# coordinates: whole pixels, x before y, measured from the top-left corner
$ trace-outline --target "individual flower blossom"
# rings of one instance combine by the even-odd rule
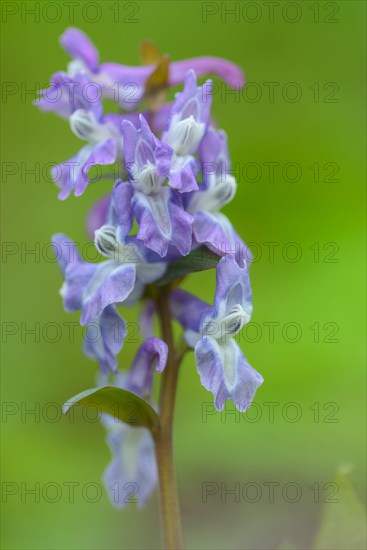
[[[75,73],[72,77],[64,72],[57,72],[51,77],[50,86],[40,91],[40,97],[33,103],[44,112],[52,112],[61,117],[67,119],[78,109],[93,110],[97,119],[102,115],[102,105],[97,94],[94,99],[90,95],[90,87],[94,85],[85,73]]]
[[[106,373],[110,370],[116,370],[117,364],[116,356],[121,349],[127,332],[125,321],[121,318],[113,304],[110,304],[103,310],[101,314],[94,322],[90,328],[91,334],[86,333],[85,337],[84,348],[86,355],[98,361],[100,365],[101,371]],[[88,268],[84,269],[85,264],[82,261],[74,243],[64,235],[58,234],[53,237],[53,244],[56,256],[61,271],[66,280],[68,280],[67,287],[63,286],[61,292],[64,296],[65,308],[69,311],[74,311],[83,308],[84,292],[84,281],[87,282],[89,278]]]
[[[51,171],[54,181],[61,189],[59,199],[66,199],[73,190],[77,197],[84,192],[89,182],[88,173],[89,169],[96,164],[105,165],[114,163],[118,153],[121,154],[122,148],[121,124],[123,115],[109,114],[103,115],[103,107],[99,96],[92,97],[90,90],[87,94],[88,87],[93,86],[93,84],[85,73],[78,73],[71,77],[63,73],[56,73],[52,78],[51,87],[41,92],[41,96],[34,104],[44,111],[51,111],[60,116],[69,119],[71,130],[77,137],[88,142],[77,154],[69,160],[53,167]],[[129,119],[134,120],[133,115],[128,115]]]
[[[39,91],[40,97],[34,101],[34,105],[44,112],[52,112],[62,118],[67,119],[78,109],[92,110],[97,118],[100,118],[102,114],[101,89],[99,85],[91,80],[85,72],[78,72],[71,76],[62,71],[60,71],[52,75],[49,87]],[[122,114],[108,113],[103,116],[105,120],[111,122],[119,129],[121,125],[122,120],[128,120],[133,123],[136,127],[140,127],[139,113],[136,112]],[[164,104],[160,108],[154,115],[154,129],[161,132],[166,126],[172,106],[171,104]],[[145,117],[153,117],[153,113],[145,110],[143,113]]]
[[[239,411],[245,411],[250,405],[256,391],[263,381],[262,376],[255,371],[248,363],[234,338],[251,318],[252,308],[252,298],[247,266],[240,268],[233,255],[227,255],[220,260],[217,267],[216,282],[216,291],[214,301],[214,306],[210,306],[197,298],[182,290],[173,291],[171,300],[172,312],[174,316],[186,329],[185,337],[188,344],[195,349],[195,355],[198,372],[203,386],[213,393],[215,407],[218,411],[222,410],[227,400],[232,400]]]
[[[229,157],[226,133],[209,128],[200,146],[200,157],[203,179],[198,192],[189,195],[186,202],[187,211],[194,216],[193,233],[196,243],[203,244],[221,256],[230,253],[234,254],[240,266],[244,266],[244,261],[252,259],[251,253],[238,235],[229,219],[220,211],[222,207],[229,203],[236,193],[237,183],[231,172],[231,166]]]
[[[95,165],[106,165],[114,163],[122,149],[122,141],[121,136],[112,119],[101,115],[101,111],[95,106],[91,109],[78,109],[73,112],[70,117],[70,126],[74,134],[81,139],[88,142],[76,155],[69,160],[53,167],[51,172],[54,180],[61,189],[59,196],[60,200],[68,197],[73,190],[76,196],[80,196],[85,190],[89,182],[88,172],[91,167]]]
[[[131,306],[139,299],[143,292],[145,284],[152,282],[162,276],[166,268],[163,262],[147,263],[144,257],[144,252],[132,237],[123,242],[117,242],[116,231],[113,226],[103,226],[96,231],[95,244],[100,253],[110,259],[100,263],[83,262],[79,255],[73,242],[63,235],[59,234],[53,237],[53,242],[56,255],[65,280],[60,292],[63,298],[65,310],[70,311],[82,310],[81,321],[82,326],[93,324],[102,338],[87,339],[85,343],[85,351],[87,355],[96,358],[99,362],[103,372],[109,369],[115,370],[117,363],[115,357],[122,347],[126,334],[126,324],[120,317],[115,308],[115,304],[122,303],[126,306]]]
[[[130,122],[123,122],[124,150],[125,162],[129,177],[129,182],[118,182],[114,189],[113,193],[117,211],[119,225],[123,233],[128,234],[133,224],[133,215],[137,219],[139,230],[137,236],[147,247],[155,251],[163,258],[167,253],[169,245],[175,246],[182,255],[189,254],[191,246],[191,227],[193,220],[192,216],[183,210],[181,197],[177,191],[184,191],[182,187],[176,190],[164,185],[166,181],[172,186],[170,175],[171,160],[173,151],[168,145],[158,140],[152,132],[145,118],[140,116],[141,126],[138,131]],[[188,190],[192,190],[194,185],[190,182]]]
[[[167,130],[162,134],[162,140],[172,147],[176,155],[183,156],[194,154],[197,150],[206,130],[210,118],[211,98],[211,93],[204,90],[204,86],[209,89],[211,84],[208,80],[203,87],[198,87],[195,72],[191,70],[186,74],[184,90],[176,94],[176,98],[172,108]]]
[[[98,51],[88,37],[81,30],[74,28],[67,28],[60,39],[61,45],[73,59],[68,68],[68,73],[71,77],[76,73],[83,72],[87,74],[90,79],[100,85],[103,96],[110,99],[127,111],[134,110],[143,99],[145,91],[145,84],[155,69],[155,65],[133,67],[114,63],[106,63],[100,64]],[[169,70],[168,85],[174,86],[183,82],[189,69],[193,69],[199,77],[212,73],[226,82],[230,87],[238,89],[244,86],[244,76],[242,70],[234,64],[224,59],[213,57],[199,57],[169,64]]]
[[[176,97],[172,107],[167,127],[162,136],[162,140],[173,148],[173,153],[171,162],[170,181],[171,186],[185,192],[198,189],[196,180],[196,176],[198,171],[198,164],[193,155],[197,152],[200,143],[206,131],[210,116],[211,98],[211,84],[208,80],[202,87],[198,87],[195,72],[191,70],[186,74],[184,90],[176,94]],[[209,89],[209,91],[204,91],[204,87]]]
[[[121,125],[123,120],[127,120],[136,125],[140,125],[139,114],[135,113],[121,115],[114,113],[103,114],[103,107],[99,96],[87,91],[90,86],[96,86],[85,73],[78,73],[72,78],[64,73],[56,73],[52,79],[50,88],[41,91],[41,96],[34,104],[44,111],[51,111],[63,118],[69,119],[71,129],[76,136],[88,142],[72,159],[52,168],[52,176],[54,180],[61,188],[59,198],[64,199],[68,197],[73,190],[77,197],[84,192],[89,182],[88,172],[91,167],[98,164],[102,165],[111,164],[122,154],[122,142]],[[166,109],[166,115],[157,119],[160,125],[169,117]]]
[[[144,506],[157,485],[158,476],[153,437],[149,430],[120,422],[108,415],[103,415],[102,420],[108,431],[107,441],[112,453],[112,459],[105,472],[103,478],[110,498],[113,504],[118,507],[123,507],[134,499],[139,507]],[[168,346],[160,339],[152,337],[145,341],[139,349],[130,370],[126,375],[118,374],[115,378],[114,385],[132,392],[146,400],[151,401],[151,395],[153,380],[153,367],[156,363],[156,372],[162,372],[166,365],[168,353]]]
[[[76,73],[71,76],[64,72],[60,71],[52,75],[49,87],[39,91],[40,97],[34,101],[34,105],[44,112],[52,112],[62,118],[67,119],[78,109],[95,110],[96,117],[99,118],[102,110],[101,95],[101,89],[100,85],[90,79],[85,72]],[[154,113],[148,110],[143,111],[144,116],[153,120],[155,131],[160,132],[166,127],[173,104],[162,104],[159,109]],[[137,127],[140,127],[139,112],[132,112],[122,114],[110,113],[104,114],[104,120],[112,123],[120,130],[122,120],[128,120]]]

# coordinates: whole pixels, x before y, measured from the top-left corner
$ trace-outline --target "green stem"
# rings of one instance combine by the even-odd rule
[[[157,460],[159,477],[161,522],[163,534],[164,550],[183,550],[183,545],[177,486],[173,458],[172,435],[174,408],[178,376],[179,361],[175,350],[169,302],[169,295],[168,288],[161,288],[157,300],[157,309],[161,327],[162,337],[168,346],[168,358],[166,367],[163,375],[160,393],[160,428],[155,438]]]

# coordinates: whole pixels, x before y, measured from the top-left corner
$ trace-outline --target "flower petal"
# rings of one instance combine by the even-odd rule
[[[190,69],[185,76],[184,90],[176,94],[171,113],[171,117],[178,116],[180,121],[191,116],[198,122],[202,122],[207,125],[209,121],[211,102],[211,92],[209,89],[207,93],[204,90],[204,86],[198,86],[195,71]],[[205,84],[208,88],[209,80]]]
[[[239,267],[244,267],[247,262],[252,262],[252,255],[250,251],[236,232],[231,223],[225,215],[220,213],[200,212],[194,213],[193,234],[197,242],[201,244],[205,244],[212,251],[221,256],[228,254],[234,254]]]
[[[145,287],[145,285],[140,281],[136,279],[136,281],[133,289],[127,298],[124,300],[123,305],[126,307],[133,307],[141,298],[143,294]]]
[[[60,293],[63,297],[64,307],[67,311],[75,311],[82,308],[85,289],[93,278],[95,274],[98,264],[79,262],[74,262],[68,264],[65,270],[65,282],[62,287]]]
[[[170,65],[170,84],[173,85],[180,84],[184,79],[187,73],[191,69],[193,69],[198,77],[204,76],[210,73],[217,76],[226,82],[230,86],[233,88],[242,88],[244,85],[244,75],[239,66],[227,60],[220,58],[207,56],[209,57],[199,57],[172,63]]]
[[[168,355],[168,348],[167,344],[158,338],[154,337],[150,337],[142,344],[137,352],[133,363],[127,375],[125,386],[125,388],[144,398],[148,398],[151,394],[153,379],[153,368],[154,364],[157,372],[162,372],[166,366]]]
[[[221,130],[218,131],[211,127],[209,127],[200,145],[199,154],[202,167],[204,184],[205,188],[209,186],[212,179],[215,182],[217,176],[223,177],[224,174],[230,173],[231,169],[231,164],[229,158],[227,134]]]
[[[114,506],[121,508],[132,502],[136,502],[139,508],[144,506],[157,485],[158,476],[153,439],[149,431],[143,428],[137,428],[118,422],[110,431],[107,436],[107,441],[112,453],[112,460],[105,471],[103,478],[111,501]]]
[[[117,181],[113,189],[112,194],[113,205],[116,215],[116,219],[119,229],[119,239],[122,240],[127,236],[132,228],[133,222],[133,217],[132,200],[134,192],[132,185],[127,182]]]
[[[153,283],[162,277],[166,271],[167,267],[167,264],[163,262],[157,262],[153,263],[140,263],[136,265],[137,279],[145,284]]]
[[[170,294],[170,304],[172,315],[185,329],[189,329],[198,332],[200,331],[201,321],[203,318],[210,314],[213,307],[191,294],[181,289],[175,289]]]
[[[139,131],[129,120],[122,121],[122,131],[124,139],[124,156],[127,169],[129,174],[129,178],[132,183],[141,181],[142,173],[149,167],[156,167],[156,171],[160,178],[166,178],[169,173],[171,163],[172,149],[166,144],[161,142],[155,137],[143,115],[139,115],[140,127]]]
[[[41,97],[35,100],[34,104],[43,111],[48,112],[53,112],[63,118],[69,118],[76,110],[81,109],[87,110],[93,112],[96,120],[100,120],[102,116],[103,107],[97,91],[95,98],[92,98],[92,93],[90,88],[98,85],[93,83],[85,73],[78,72],[71,77],[66,73],[62,72],[57,72],[51,78],[49,87],[39,92]]]
[[[235,305],[241,305],[250,320],[252,312],[252,295],[247,264],[244,268],[239,266],[233,254],[228,254],[219,261],[217,266],[216,277],[216,291],[214,301],[214,318],[218,317],[219,312],[229,311]]]
[[[216,410],[222,411],[227,400],[232,400],[238,410],[242,412],[249,407],[257,389],[263,381],[263,377],[259,374],[248,364],[236,342],[232,338],[223,345],[219,345],[218,341],[210,337],[205,337],[198,342],[195,348],[195,354],[198,370],[202,384],[205,388],[213,393],[215,400],[214,402]]]
[[[75,243],[64,234],[56,234],[52,236],[52,241],[53,249],[61,271],[64,275],[67,267],[70,263],[77,263],[82,261]]]
[[[105,307],[114,303],[123,302],[132,292],[134,288],[136,277],[136,270],[134,265],[130,264],[122,265],[109,260],[100,264],[91,264],[97,266],[91,279],[84,292],[83,308],[82,312],[81,323],[83,325],[95,320],[101,315]]]
[[[84,147],[71,159],[53,167],[51,171],[53,180],[61,189],[58,197],[62,200],[67,198],[73,190],[76,196],[82,195],[89,183],[88,172],[91,167],[96,164],[105,165],[111,164],[116,161],[117,147],[115,139],[109,139],[95,145],[93,144],[88,144]]]
[[[88,329],[85,336],[84,351],[87,356],[97,360],[99,363],[102,374],[107,374],[111,370],[116,373],[117,365],[116,356],[122,348],[127,332],[126,322],[121,318],[114,305],[110,305],[105,308],[100,316]]]
[[[192,231],[191,226],[194,218],[183,210],[180,198],[167,188],[162,188],[160,192],[154,195],[146,195],[140,192],[135,192],[133,200],[133,207],[139,226],[138,238],[143,241],[146,246],[156,252],[162,257],[166,255],[170,244],[176,247],[182,255],[187,255],[191,250]]]
[[[78,28],[68,27],[60,37],[60,42],[62,46],[69,54],[73,58],[82,60],[90,70],[94,71],[98,67],[99,57],[98,51],[87,35]]]
[[[147,77],[154,68],[141,66],[133,67],[117,64],[119,63],[108,62],[99,65],[98,74],[95,79],[103,88],[104,96],[119,104],[125,111],[134,111],[142,100],[144,95],[144,84]]]
[[[173,160],[169,176],[169,185],[173,188],[182,193],[195,191],[199,189],[195,176],[198,171],[197,163],[194,157],[190,155],[184,156],[176,156]]]

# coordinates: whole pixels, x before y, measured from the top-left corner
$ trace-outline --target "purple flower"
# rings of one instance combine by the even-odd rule
[[[122,347],[126,334],[126,324],[119,316],[115,308],[115,303],[122,303],[126,306],[133,305],[140,297],[144,289],[144,285],[161,277],[166,269],[166,265],[160,262],[147,264],[144,257],[144,253],[132,237],[123,243],[117,242],[115,228],[111,226],[104,226],[97,231],[95,240],[97,248],[103,255],[107,256],[110,260],[100,263],[93,263],[83,262],[78,253],[75,244],[65,236],[60,234],[53,236],[54,249],[65,280],[60,292],[63,298],[65,310],[70,311],[82,310],[81,324],[96,329],[100,338],[89,336],[85,343],[85,351],[88,356],[96,358],[99,362],[103,372],[109,369],[115,370],[117,363],[115,357]]]
[[[149,337],[140,347],[137,352],[133,363],[127,375],[123,386],[130,391],[149,401],[150,401],[153,382],[153,365],[157,372],[162,372],[166,366],[168,354],[168,347],[166,343],[160,339],[155,337]]]
[[[121,136],[112,121],[106,118],[101,117],[97,118],[94,110],[78,109],[70,116],[70,125],[73,132],[76,136],[88,142],[74,157],[52,168],[52,176],[54,180],[61,188],[59,195],[60,200],[68,197],[73,190],[76,196],[80,196],[85,190],[89,182],[88,173],[89,169],[95,165],[107,165],[115,162],[119,151],[121,151],[122,145]]]
[[[108,492],[109,498],[114,506],[121,508],[135,501],[139,507],[144,506],[151,495],[157,487],[158,477],[154,443],[151,433],[147,429],[131,427],[127,424],[104,421],[105,427],[109,430],[106,440],[112,454],[112,459],[107,467],[103,476],[103,480]]]
[[[116,356],[122,347],[126,334],[126,323],[119,315],[114,305],[110,303],[94,321],[88,329],[85,338],[84,348],[86,355],[98,361],[102,372],[108,372],[108,370],[115,370],[117,366]],[[84,287],[90,279],[92,273],[91,264],[83,264],[75,244],[64,235],[58,234],[53,237],[54,250],[61,270],[67,282],[63,286],[61,292],[64,298],[65,307],[67,311],[74,311],[83,308],[84,292]]]
[[[99,53],[88,37],[81,31],[75,28],[68,28],[63,34],[60,39],[61,44],[73,59],[68,68],[68,73],[72,76],[78,72],[85,72],[90,79],[100,85],[104,97],[111,99],[127,111],[134,110],[144,97],[146,81],[155,69],[156,65],[132,67],[115,63],[107,63],[99,64]],[[223,59],[214,57],[199,57],[178,62],[172,62],[169,66],[169,77],[168,82],[170,86],[181,84],[184,80],[188,71],[192,68],[199,77],[211,73],[218,76],[233,88],[244,87],[244,76],[242,70],[234,64]]]
[[[103,391],[88,390],[72,398],[71,407],[95,395],[96,401],[106,405],[119,393],[118,401],[131,401],[125,417],[113,417],[111,412],[101,415],[112,457],[102,477],[113,505],[121,508],[134,501],[141,507],[145,504],[158,483],[157,456],[161,456],[161,444],[172,435],[164,422],[164,410],[159,418],[157,405],[153,399],[154,370],[161,373],[166,367],[169,352],[176,358],[178,367],[183,355],[181,348],[168,350],[168,344],[154,336],[156,319],[164,330],[172,317],[181,323],[186,341],[194,350],[197,368],[202,385],[213,394],[215,407],[220,412],[230,399],[240,411],[246,411],[263,379],[247,362],[237,342],[243,326],[251,320],[252,296],[246,259],[252,258],[229,220],[220,210],[234,198],[237,184],[231,172],[226,133],[215,129],[211,117],[211,105],[214,88],[210,80],[199,86],[197,79],[211,72],[236,89],[244,85],[244,75],[236,65],[216,57],[203,57],[175,62],[147,42],[142,45],[142,56],[145,66],[131,67],[115,63],[100,63],[99,53],[88,37],[79,29],[69,28],[60,37],[61,46],[72,56],[66,71],[54,73],[48,88],[41,91],[35,103],[42,111],[51,112],[69,121],[72,132],[86,143],[76,155],[52,169],[52,177],[60,188],[59,198],[82,195],[90,182],[89,169],[94,166],[114,164],[114,174],[104,172],[101,178],[114,180],[113,189],[95,204],[87,216],[86,230],[104,261],[97,263],[84,262],[75,244],[62,234],[53,236],[53,246],[64,280],[60,291],[66,312],[80,311],[80,324],[86,326],[84,348],[85,355],[98,361],[101,370],[97,382],[103,386]],[[210,305],[178,287],[187,274],[210,267],[210,262],[201,262],[195,249],[204,245],[222,257],[217,265],[214,304]],[[126,340],[127,326],[117,307],[135,306],[139,300],[142,304],[139,320],[140,331],[146,341],[139,347],[129,371],[118,371],[117,356]],[[183,90],[176,94],[173,103],[165,103],[167,87],[183,84]],[[113,101],[116,112],[105,113],[103,107],[105,99]],[[145,411],[146,420],[134,416],[138,403]],[[166,391],[171,389],[164,382],[161,386],[161,403],[165,403]],[[143,100],[146,106],[143,113],[138,107]]]
[[[231,172],[231,166],[228,153],[227,137],[225,132],[209,128],[200,146],[200,156],[203,178],[203,183],[196,193],[191,193],[187,201],[187,211],[194,216],[193,233],[196,243],[205,244],[216,253],[222,256],[229,253],[234,254],[240,266],[244,266],[244,261],[252,259],[251,253],[236,232],[228,218],[219,210],[231,201],[236,193],[237,183]]]
[[[87,69],[93,73],[98,71],[99,55],[97,50],[87,35],[77,28],[68,27],[60,37],[60,42],[62,46],[69,54],[73,59],[74,67],[79,63],[79,67],[83,69]]]
[[[186,329],[185,337],[188,344],[195,349],[196,362],[202,385],[213,393],[215,407],[218,411],[222,410],[227,400],[232,400],[239,411],[245,411],[250,405],[256,391],[263,381],[262,376],[255,371],[247,362],[234,338],[251,318],[252,308],[252,298],[247,266],[240,268],[233,255],[227,255],[220,260],[217,267],[217,284],[213,308],[197,298],[181,290],[173,290],[171,302],[173,315]]]
[[[51,80],[51,87],[41,92],[42,97],[34,103],[44,111],[52,111],[62,117],[69,119],[71,129],[77,137],[88,142],[77,154],[69,160],[53,167],[51,172],[55,183],[61,188],[59,199],[66,199],[73,190],[76,196],[82,195],[89,182],[88,172],[91,167],[97,164],[106,165],[115,162],[118,153],[122,148],[122,139],[120,130],[121,118],[116,119],[116,115],[109,115],[103,116],[103,109],[100,97],[90,97],[91,92],[86,90],[93,84],[87,75],[83,73],[78,73],[71,77],[63,73],[56,73]]]
[[[103,111],[101,87],[95,82],[83,71],[70,75],[61,71],[54,74],[51,78],[49,87],[39,91],[40,97],[34,101],[34,105],[46,112],[53,112],[62,118],[68,119],[76,110],[81,109],[93,112],[94,116],[99,121],[102,117]],[[104,116],[104,120],[113,123],[119,131],[122,120],[127,119],[137,126],[139,125],[139,113],[127,113],[121,114],[109,113]],[[162,130],[167,121],[170,110],[170,105],[165,105],[156,113],[155,120],[155,126]]]
[[[39,92],[41,97],[34,102],[35,106],[46,112],[53,112],[63,118],[69,118],[76,110],[81,109],[92,111],[98,120],[102,114],[102,105],[98,94],[93,98],[90,88],[94,85],[85,73],[77,73],[71,77],[67,73],[61,72],[57,72],[51,78],[50,86]]]
[[[125,160],[130,182],[118,182],[114,189],[113,194],[117,212],[118,222],[122,232],[126,235],[131,230],[134,214],[139,226],[137,237],[149,248],[155,251],[162,257],[166,256],[169,245],[176,247],[182,255],[188,254],[191,247],[191,226],[193,219],[191,215],[184,211],[179,193],[164,184],[167,179],[169,185],[179,187],[179,191],[189,191],[197,187],[196,180],[186,180],[184,175],[181,179],[181,184],[177,185],[178,178],[172,183],[170,175],[171,163],[173,151],[168,145],[158,140],[151,131],[145,118],[140,116],[141,126],[139,130],[127,121],[123,123],[124,150]],[[186,183],[187,189],[183,188]]]
[[[139,507],[145,505],[149,497],[157,486],[158,476],[153,438],[150,432],[144,428],[139,428],[116,421],[108,415],[103,415],[103,422],[108,431],[107,441],[112,453],[112,460],[105,471],[103,479],[108,490],[110,499],[114,505],[121,508],[133,500],[128,497],[134,492],[134,499]],[[167,345],[159,339],[152,337],[145,341],[139,349],[130,370],[127,375],[118,374],[115,378],[115,385],[128,390],[150,401],[153,381],[153,367],[155,363],[157,372],[162,372],[166,366],[168,351]]]
[[[204,87],[210,88],[210,81],[206,82],[204,86],[198,87],[195,72],[191,70],[186,74],[184,90],[176,94],[176,98],[171,110],[171,114],[167,129],[162,136],[162,140],[172,147],[176,155],[185,156],[194,154],[197,150],[206,130],[210,118],[211,98],[211,93],[205,91]]]

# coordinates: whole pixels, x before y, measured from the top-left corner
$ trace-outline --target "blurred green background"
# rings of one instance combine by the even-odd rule
[[[64,69],[68,60],[57,41],[66,26],[76,26],[88,33],[101,51],[101,59],[137,65],[140,40],[149,39],[175,60],[204,54],[226,57],[243,67],[251,84],[245,94],[227,95],[222,87],[214,96],[213,111],[219,125],[228,132],[232,160],[240,171],[237,197],[225,211],[258,257],[251,268],[254,303],[253,323],[240,344],[249,360],[265,379],[247,416],[229,414],[202,416],[213,397],[200,386],[192,356],[186,357],[180,379],[175,426],[175,452],[187,549],[274,549],[286,539],[297,548],[310,548],[319,524],[321,507],[340,506],[327,502],[332,491],[327,485],[341,464],[351,465],[358,494],[363,498],[365,469],[364,278],[364,38],[365,2],[275,2],[273,17],[266,2],[104,2],[74,2],[74,16],[68,2],[2,2],[2,189],[3,257],[2,316],[3,482],[7,483],[3,498],[3,549],[125,549],[158,548],[160,543],[157,497],[141,512],[131,503],[124,512],[113,509],[105,495],[92,492],[110,458],[102,427],[75,414],[74,422],[58,417],[57,408],[68,397],[93,385],[97,366],[81,354],[82,333],[78,327],[71,343],[65,323],[78,321],[78,315],[65,314],[58,291],[62,281],[48,246],[50,235],[61,230],[80,243],[87,242],[83,221],[90,205],[108,189],[110,181],[90,187],[81,200],[73,197],[61,203],[45,168],[39,177],[25,170],[70,158],[81,146],[64,121],[31,106],[37,88],[44,87],[53,71]],[[185,285],[210,302],[214,291],[214,272],[191,276]],[[241,491],[251,481],[261,492],[256,503],[256,489],[238,501],[223,490],[239,484]],[[138,344],[127,343],[121,354],[121,367],[128,367]],[[216,483],[217,493],[203,500],[203,483]],[[76,482],[74,502],[69,502],[68,484]],[[268,497],[268,482],[276,483],[274,502]],[[301,487],[301,496],[296,503],[293,490],[289,482]],[[25,11],[25,6],[39,9],[39,19]],[[25,332],[37,326],[40,338]],[[40,497],[25,493],[38,486]],[[276,163],[272,178],[267,163]],[[269,336],[269,323],[274,323],[274,337]],[[126,318],[133,322],[135,313],[127,311]],[[51,323],[58,325],[61,335],[52,330]],[[40,412],[27,415],[25,410],[35,408]],[[274,85],[274,98],[268,95]]]

